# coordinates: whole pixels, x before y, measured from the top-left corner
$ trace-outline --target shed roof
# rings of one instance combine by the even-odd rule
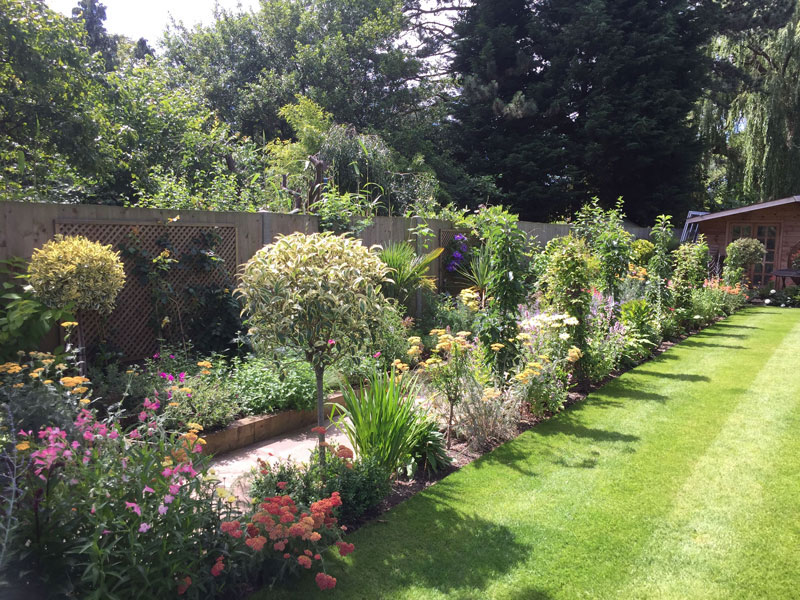
[[[698,216],[687,219],[686,223],[697,223],[714,219],[727,217],[768,208],[794,203],[800,203],[800,196],[791,196],[791,197],[765,202],[755,204],[751,205]]]

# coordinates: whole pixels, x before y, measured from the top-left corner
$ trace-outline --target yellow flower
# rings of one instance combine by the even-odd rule
[[[24,384],[22,383],[18,383],[13,385],[14,388],[20,388],[24,387]]]
[[[499,352],[501,349],[505,347],[505,345],[501,343],[494,343],[490,345],[491,350],[495,352]]]
[[[49,366],[51,364],[54,362],[54,359],[46,358],[47,359],[42,359],[42,363]]]
[[[58,363],[55,368],[58,370],[65,370],[67,369],[67,365],[63,363]]]
[[[179,406],[179,404],[178,402],[171,402],[167,405],[171,407],[175,407]]]
[[[236,502],[236,497],[232,495],[226,499],[226,501],[227,503],[232,505],[233,504]]]
[[[86,405],[90,403],[91,402],[89,398],[83,398],[78,401],[82,404]]]
[[[88,387],[84,386],[79,386],[81,387],[76,387],[72,392],[72,393],[81,394],[87,391],[88,391]]]
[[[24,441],[17,444],[16,445],[16,449],[22,451],[30,449],[30,445],[29,441]]]
[[[207,369],[209,369],[212,367],[212,363],[208,361],[201,361],[196,363],[197,365],[198,366],[203,367]]]
[[[416,345],[414,345],[407,351],[407,355],[414,357],[418,356],[422,353],[421,352],[420,346]]]
[[[190,430],[201,431],[203,430],[203,426],[195,422],[189,422],[188,424],[187,422],[187,426]]]
[[[66,328],[70,328],[78,326],[78,322],[70,321],[69,321],[61,324],[62,327]]]
[[[583,355],[582,351],[578,347],[572,346],[569,350],[567,360],[571,363],[577,362]]]
[[[413,336],[408,338],[408,342],[411,346],[415,346],[421,344],[421,338],[418,336]]]
[[[33,372],[29,374],[29,377],[34,378],[34,379],[39,377],[40,375],[41,374],[37,372]]]
[[[455,335],[460,338],[465,338],[470,336],[472,332],[468,331],[460,331]]]
[[[53,383],[53,380],[48,379],[43,382],[45,385],[49,385]]]
[[[201,374],[206,375],[211,374],[211,371],[207,369],[205,369],[201,371]]]

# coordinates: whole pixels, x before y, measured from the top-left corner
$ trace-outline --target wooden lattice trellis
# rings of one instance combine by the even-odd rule
[[[197,247],[196,240],[205,233],[214,232],[220,240],[215,249],[215,254],[224,261],[220,268],[207,271],[192,269],[171,269],[167,279],[173,287],[177,312],[186,310],[187,296],[183,293],[187,286],[223,285],[233,280],[237,266],[236,226],[230,225],[190,225],[155,223],[86,222],[56,221],[55,232],[67,235],[80,235],[103,244],[110,244],[115,251],[134,233],[138,248],[151,254],[161,252],[160,240],[168,239],[177,258]],[[116,301],[116,307],[105,321],[95,314],[90,313],[78,314],[86,347],[92,347],[104,339],[113,347],[121,351],[127,360],[137,360],[151,355],[156,351],[158,336],[153,321],[153,298],[150,290],[135,272],[135,262],[122,254],[126,276],[126,282]]]

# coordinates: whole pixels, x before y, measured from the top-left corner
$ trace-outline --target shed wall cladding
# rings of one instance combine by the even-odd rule
[[[750,225],[753,238],[758,226],[775,226],[777,229],[775,269],[784,269],[789,267],[791,256],[800,249],[800,204],[794,203],[786,205],[761,209],[721,218],[699,222],[699,232],[705,235],[711,250],[712,254],[724,256],[726,247],[734,238],[734,227]]]

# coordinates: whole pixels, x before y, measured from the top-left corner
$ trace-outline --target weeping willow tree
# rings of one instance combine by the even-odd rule
[[[732,204],[771,200],[800,193],[800,3],[785,26],[770,32],[747,36],[738,39],[720,38],[712,51],[716,57],[738,72],[742,82],[737,89],[724,91],[718,97],[707,99],[699,108],[701,134],[707,141],[708,152],[705,163],[707,191],[714,204]]]

